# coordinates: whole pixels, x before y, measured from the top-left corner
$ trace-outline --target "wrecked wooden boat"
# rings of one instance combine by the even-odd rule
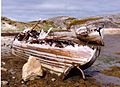
[[[67,31],[66,33],[62,31],[63,32],[55,32],[53,31],[51,35],[51,32],[52,28],[50,28],[47,32],[47,33],[42,30],[39,32],[35,30],[34,29],[39,22],[31,29],[26,29],[22,32],[17,35],[14,40],[12,46],[12,53],[15,55],[19,56],[23,56],[24,58],[28,58],[29,56],[33,56],[38,58],[43,68],[44,69],[49,70],[49,71],[54,73],[57,74],[63,78],[68,74],[71,69],[76,68],[81,72],[84,79],[85,79],[85,76],[83,70],[89,67],[93,64],[100,53],[100,46],[95,46],[86,44],[81,42],[80,38],[81,38],[79,35],[81,35],[86,32],[86,29],[84,29],[84,32],[80,29],[76,30]],[[87,34],[90,35],[90,33],[95,33],[89,29],[87,29]],[[97,30],[96,30],[99,34],[101,37],[101,32],[99,32],[101,29]],[[91,30],[95,30],[93,29],[91,29]],[[78,36],[80,37],[79,39]],[[82,31],[82,33],[80,32]],[[101,39],[100,41],[102,41]],[[95,34],[96,36],[96,33]]]
[[[82,75],[85,80],[85,74],[84,76],[83,70],[91,66],[95,61],[98,56],[99,56],[100,52],[100,47],[98,46],[91,46],[82,43],[78,38],[74,38],[67,36],[49,36],[48,34],[50,33],[51,29],[47,31],[47,33],[42,30],[39,34],[38,32],[34,30],[30,30],[24,31],[17,36],[14,40],[12,46],[12,52],[14,55],[21,56],[28,58],[29,56],[33,56],[37,57],[40,61],[41,64],[43,68],[53,72],[56,74],[60,75],[63,78],[68,74],[71,69],[75,68],[79,69],[82,74]]]
[[[97,27],[90,27],[90,28],[86,26],[82,27],[81,27],[78,29],[76,31],[77,38],[87,43],[88,43],[92,44],[90,43],[95,44],[104,45],[103,38],[104,25]]]

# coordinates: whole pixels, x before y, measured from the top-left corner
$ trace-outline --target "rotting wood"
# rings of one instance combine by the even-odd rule
[[[22,53],[28,56],[31,55],[39,58],[41,65],[49,70],[51,70],[58,73],[63,74],[63,78],[64,77],[68,74],[71,69],[72,68],[77,67],[77,69],[79,69],[82,74],[83,79],[85,79],[85,76],[83,70],[91,66],[95,60],[98,56],[95,56],[98,50],[97,47],[99,46],[92,46],[94,45],[89,46],[86,42],[85,44],[81,42],[77,35],[81,35],[84,37],[88,37],[89,33],[90,32],[98,32],[93,30],[94,31],[89,31],[87,35],[88,36],[85,36],[81,34],[81,32],[76,33],[76,35],[70,35],[68,37],[68,34],[71,34],[72,30],[71,32],[67,31],[65,35],[64,32],[61,32],[59,35],[54,33],[53,31],[53,35],[45,34],[48,35],[41,39],[39,39],[39,35],[37,36],[35,37],[37,38],[32,37],[32,32],[25,32],[28,34],[24,35],[24,38],[20,40],[17,38],[16,37],[13,43],[13,48],[12,48],[15,54],[20,54]],[[37,26],[38,22],[31,30],[30,31],[34,30],[35,26]],[[26,37],[29,36],[26,40],[23,39]],[[101,38],[98,39],[101,41]],[[73,33],[75,34],[75,32]],[[96,40],[95,42],[97,42]],[[44,34],[44,31],[43,32]],[[28,35],[29,34],[31,35]]]

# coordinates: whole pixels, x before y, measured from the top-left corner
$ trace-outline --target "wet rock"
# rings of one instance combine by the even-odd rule
[[[30,56],[27,62],[28,63],[25,63],[22,69],[22,78],[24,81],[33,80],[39,76],[43,76],[43,72],[40,62],[36,57]]]
[[[8,81],[1,81],[2,85],[7,85],[8,83]]]
[[[2,67],[1,67],[1,71],[5,71],[6,73],[7,69]]]

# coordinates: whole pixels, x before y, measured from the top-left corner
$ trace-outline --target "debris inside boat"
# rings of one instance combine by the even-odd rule
[[[101,43],[104,44],[103,41],[103,32],[102,28],[104,27],[100,27],[93,29],[86,28],[84,29],[75,29],[68,31],[53,31],[51,27],[46,33],[43,29],[39,31],[38,31],[34,29],[35,25],[32,29],[26,29],[22,32],[17,35],[14,40],[12,46],[12,53],[15,55],[19,56],[23,56],[28,59],[30,57],[28,56],[33,56],[39,59],[40,62],[44,70],[47,70],[51,72],[51,71],[64,79],[70,71],[71,69],[76,68],[81,72],[83,80],[85,77],[83,70],[89,67],[93,64],[100,53]],[[88,43],[92,41],[93,43],[93,41],[96,42],[97,45],[90,44]],[[85,39],[89,37],[93,39]],[[81,39],[83,40],[84,38],[84,41],[81,41]]]

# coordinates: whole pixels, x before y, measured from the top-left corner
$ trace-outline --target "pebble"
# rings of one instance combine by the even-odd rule
[[[1,62],[3,66],[4,64],[5,66],[5,62]]]
[[[74,85],[75,87],[79,87],[80,84],[76,82]]]
[[[15,79],[14,75],[12,78]]]
[[[7,85],[8,83],[8,81],[1,81],[2,85]]]
[[[1,71],[5,71],[6,73],[7,69],[2,67],[1,67]]]
[[[11,74],[15,74],[15,71],[12,69],[11,69],[9,71]]]
[[[24,81],[21,81],[22,84],[24,84]]]
[[[55,78],[50,79],[54,82],[55,80]]]

